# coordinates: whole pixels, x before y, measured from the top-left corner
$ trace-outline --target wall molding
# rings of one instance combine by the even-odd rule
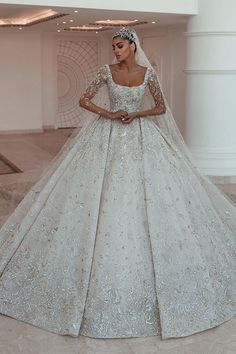
[[[57,129],[55,125],[43,125],[43,130],[56,130]]]
[[[236,75],[236,70],[228,69],[186,69],[182,71],[188,75]]]
[[[213,148],[215,147],[209,148],[200,148],[196,146],[194,147],[190,147],[192,152],[200,154],[206,154],[214,156],[219,155],[223,156],[224,159],[226,157],[232,155],[236,157],[236,146],[232,148],[217,148],[219,147]]]
[[[213,175],[215,176],[210,175],[207,177],[210,177],[211,181],[215,184],[225,185],[226,184],[236,184],[236,175],[234,176],[219,176]]]
[[[236,31],[200,31],[198,32],[183,32],[183,35],[187,37],[220,37],[236,36]]]
[[[0,130],[0,135],[4,135],[17,134],[24,134],[39,133],[43,133],[43,129],[19,129],[17,130]]]
[[[202,174],[203,173],[204,175],[217,176],[223,176],[227,177],[228,176],[236,176],[236,168],[211,167],[205,167],[198,164],[198,167]],[[236,182],[232,182],[230,183],[234,183]]]
[[[208,149],[194,148],[190,148],[190,150],[198,167],[203,173],[208,175],[223,176],[236,176],[236,148],[221,149],[217,148]]]

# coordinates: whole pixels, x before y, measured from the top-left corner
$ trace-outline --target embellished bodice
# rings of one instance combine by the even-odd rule
[[[141,108],[142,99],[144,94],[148,79],[149,68],[147,68],[144,79],[143,83],[137,86],[130,87],[118,84],[114,82],[109,66],[110,65],[105,65],[107,72],[107,83],[111,107],[111,111],[125,110],[128,112],[139,111]]]
[[[96,75],[93,81],[90,83],[85,92],[80,98],[85,100],[87,108],[91,99],[95,96],[98,91],[102,86],[107,85],[108,92],[110,101],[110,110],[113,111],[124,110],[130,113],[131,112],[140,111],[146,87],[148,86],[150,92],[156,105],[157,106],[164,107],[165,103],[162,94],[159,83],[158,78],[154,69],[150,67],[147,67],[144,79],[141,85],[131,87],[118,84],[114,82],[109,65],[105,64],[106,65],[101,66]]]

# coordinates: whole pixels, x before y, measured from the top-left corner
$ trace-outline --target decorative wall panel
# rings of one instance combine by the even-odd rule
[[[57,127],[73,127],[83,125],[84,113],[85,113],[84,109],[80,107],[78,102],[80,97],[86,88],[89,82],[93,79],[98,67],[98,42],[94,40],[82,40],[78,41],[68,40],[59,40],[58,45],[57,61],[58,69],[58,118]]]

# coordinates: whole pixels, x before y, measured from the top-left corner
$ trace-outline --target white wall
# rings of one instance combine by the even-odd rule
[[[23,35],[6,33],[0,35],[0,131],[11,130],[20,130],[25,129],[40,130],[42,127],[42,70],[41,47],[40,35],[31,33]]]
[[[94,39],[94,35],[82,34],[67,34],[54,34],[46,33],[41,35],[30,33],[5,33],[0,36],[1,51],[0,60],[0,132],[17,131],[22,130],[37,131],[43,127],[47,128],[57,127],[57,110],[58,106],[57,93],[57,43],[59,39],[67,40]],[[183,34],[185,28],[181,26],[175,27],[164,27],[154,30],[139,31],[139,35],[145,50],[152,59],[161,59],[161,77],[163,89],[174,114],[177,123],[182,133],[184,132],[185,116],[185,77],[183,71],[185,64],[185,38]],[[111,62],[113,57],[110,34],[103,34],[98,41],[101,45],[99,52],[98,66],[107,62]]]
[[[42,124],[44,128],[53,128],[55,125],[56,127],[58,106],[57,97],[57,45],[56,38],[55,34],[46,33],[42,35],[41,39],[42,55]]]

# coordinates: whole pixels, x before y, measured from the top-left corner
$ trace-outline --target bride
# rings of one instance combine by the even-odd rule
[[[112,46],[116,59],[112,65],[103,65],[81,98],[79,104],[87,110],[88,116],[82,129],[74,133],[45,172],[8,219],[0,230],[0,313],[62,335],[76,336],[81,335],[97,338],[141,337],[157,335],[163,339],[187,336],[217,326],[233,317],[236,312],[236,205],[207,178],[200,173],[176,125],[156,74],[141,47],[136,32],[129,28],[122,28],[112,37]]]

